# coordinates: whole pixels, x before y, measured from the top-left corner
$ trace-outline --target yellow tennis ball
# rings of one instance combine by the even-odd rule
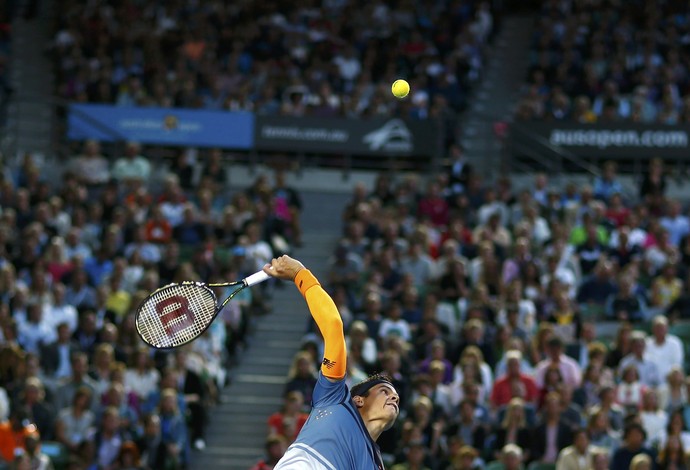
[[[397,79],[392,85],[392,91],[393,95],[400,99],[406,97],[410,91],[410,87],[407,81],[403,79]]]

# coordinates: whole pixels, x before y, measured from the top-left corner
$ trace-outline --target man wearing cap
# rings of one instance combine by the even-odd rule
[[[384,465],[376,441],[382,432],[392,427],[399,413],[399,396],[390,379],[383,375],[374,375],[348,389],[345,382],[346,372],[346,345],[344,337],[342,320],[334,302],[324,290],[311,272],[300,262],[287,256],[282,256],[264,267],[264,272],[276,278],[293,281],[307,302],[311,315],[322,333],[324,340],[324,356],[318,380],[313,392],[312,411],[297,438],[273,470],[384,470]]]

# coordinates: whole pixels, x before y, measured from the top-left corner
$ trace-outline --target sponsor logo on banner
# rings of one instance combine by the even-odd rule
[[[575,156],[587,158],[648,158],[655,155],[664,158],[687,158],[690,147],[690,126],[684,124],[678,125],[648,124],[626,122],[586,124],[566,121],[552,122],[525,122],[517,121],[511,125],[510,139],[521,149],[517,153],[525,151],[540,152],[549,147],[564,149]]]
[[[349,132],[345,129],[332,129],[320,127],[306,127],[304,128],[297,126],[264,125],[261,129],[261,137],[268,139],[280,139],[296,141],[337,143],[344,143],[348,141],[350,137]]]
[[[565,146],[593,146],[604,149],[610,147],[633,147],[664,148],[668,147],[683,148],[687,147],[689,139],[687,131],[669,130],[671,131],[651,130],[645,131],[613,129],[599,130],[567,129],[553,129],[550,134],[549,140],[551,144]]]
[[[240,149],[249,149],[254,147],[254,129],[255,117],[252,113],[186,109],[124,107],[100,104],[72,104],[69,109],[67,137],[74,140],[93,139],[104,141],[118,141],[131,140],[146,144],[181,146],[214,147]]]
[[[367,134],[363,138],[363,142],[367,145],[370,150],[377,151],[406,152],[411,152],[413,149],[413,135],[403,121],[399,119],[394,119],[387,122],[381,127]]]

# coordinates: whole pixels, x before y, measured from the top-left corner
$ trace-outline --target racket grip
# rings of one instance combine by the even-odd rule
[[[259,271],[245,278],[243,281],[245,285],[249,287],[267,280],[271,277],[263,271]]]

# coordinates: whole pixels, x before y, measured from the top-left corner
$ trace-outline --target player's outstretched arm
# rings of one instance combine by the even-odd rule
[[[346,345],[344,336],[342,319],[334,302],[321,286],[316,278],[301,262],[286,255],[283,255],[265,266],[263,270],[268,274],[279,279],[294,281],[307,302],[311,314],[323,335],[325,344],[324,358],[321,368],[323,375],[331,381],[341,380],[345,375],[346,367]]]

